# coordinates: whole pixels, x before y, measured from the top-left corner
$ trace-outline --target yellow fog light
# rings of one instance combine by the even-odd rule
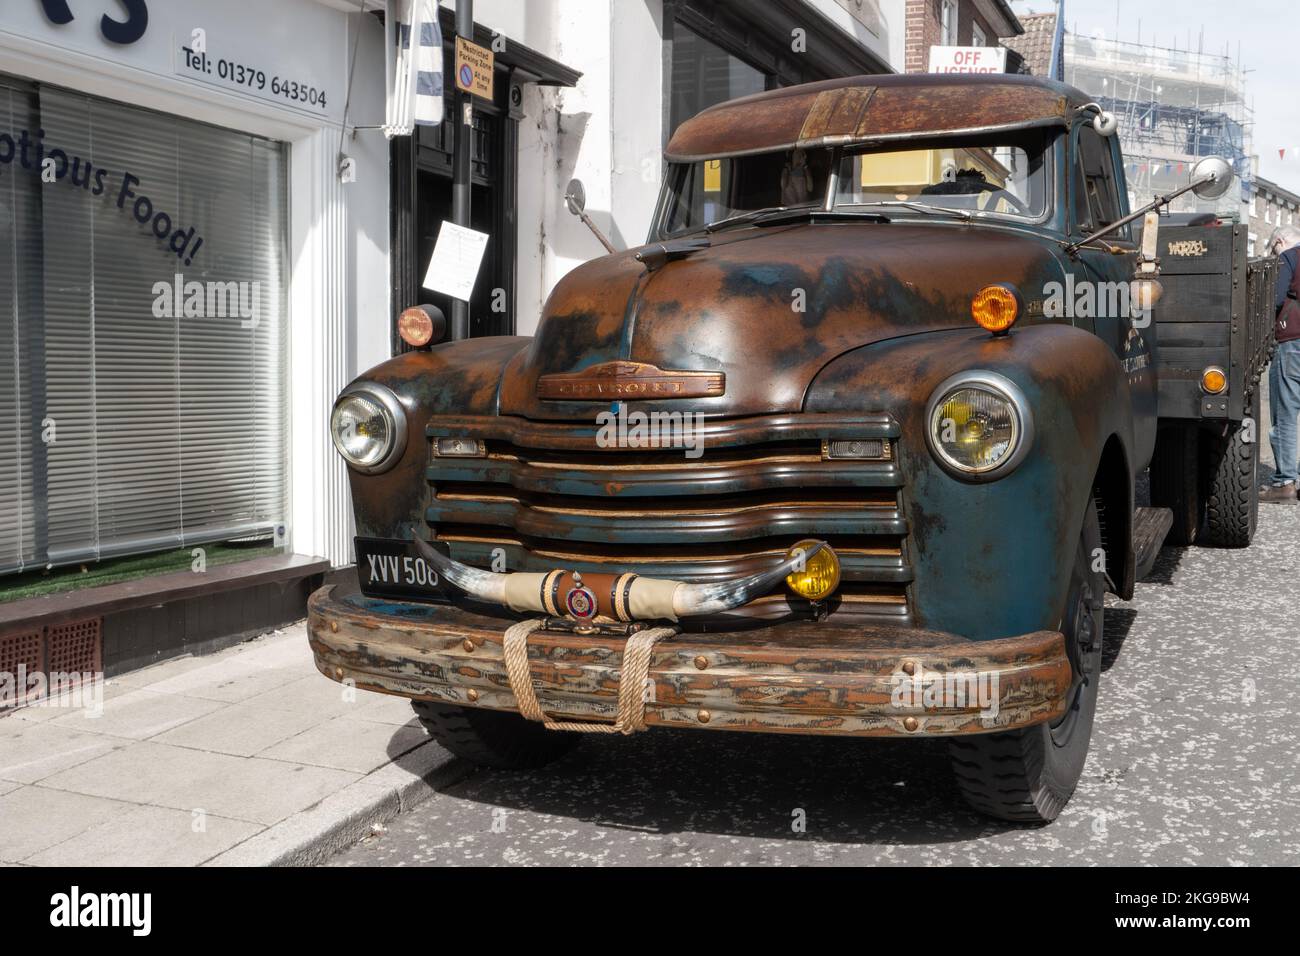
[[[1008,283],[999,283],[982,288],[972,300],[971,309],[972,316],[980,326],[996,335],[1007,333],[1017,319],[1021,311],[1021,298],[1015,287]]]
[[[820,550],[805,559],[802,569],[797,569],[789,574],[786,579],[788,586],[799,596],[811,601],[820,601],[833,593],[840,583],[840,563],[838,557],[828,544],[824,544]],[[808,555],[818,542],[814,540],[799,541],[787,552],[787,559],[795,557],[798,551]]]
[[[1207,394],[1215,395],[1220,394],[1226,389],[1228,384],[1225,372],[1220,368],[1212,366],[1204,369],[1201,380],[1201,386]]]

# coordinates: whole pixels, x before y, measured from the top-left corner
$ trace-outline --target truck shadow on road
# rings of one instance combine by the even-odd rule
[[[542,770],[518,773],[480,772],[446,790],[447,795],[497,808],[561,818],[593,826],[663,835],[681,834],[693,840],[704,834],[837,843],[912,844],[963,840],[1008,828],[967,810],[951,779],[944,741],[878,741],[722,732],[654,730],[634,737],[590,737],[564,759]]]
[[[901,845],[957,842],[1019,828],[984,817],[967,808],[952,779],[945,740],[851,739],[713,731],[655,730],[631,737],[590,735],[573,753],[544,769],[524,772],[476,771],[443,789],[447,796],[495,809],[523,812],[598,827],[682,837],[692,843],[702,834],[850,844]],[[1104,667],[1114,662],[1137,612],[1113,607],[1107,613]],[[564,828],[552,818],[541,826]]]

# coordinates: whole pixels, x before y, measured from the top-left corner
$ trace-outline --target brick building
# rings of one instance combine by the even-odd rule
[[[1300,195],[1262,178],[1255,178],[1249,206],[1249,251],[1251,255],[1262,255],[1267,252],[1266,245],[1273,232],[1281,226],[1295,226],[1300,219]]]
[[[998,46],[1001,38],[1018,36],[1025,31],[1007,0],[905,0],[905,44],[904,71],[908,73],[928,72],[931,46]]]

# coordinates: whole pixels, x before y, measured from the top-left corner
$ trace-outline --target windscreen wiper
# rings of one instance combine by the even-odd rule
[[[705,230],[711,233],[732,225],[745,224],[769,224],[817,218],[865,219],[877,222],[889,223],[888,217],[877,213],[869,213],[843,209],[828,211],[818,205],[804,207],[772,207],[756,210],[719,220],[705,226]]]
[[[773,206],[750,211],[731,216],[723,219],[708,223],[705,227],[705,232],[713,232],[731,225],[752,222],[761,217],[772,214],[779,214],[794,211],[791,207],[779,206]]]
[[[879,201],[853,205],[861,207],[898,207],[905,208],[926,214],[950,215],[969,223],[974,217],[970,211],[946,207],[933,206],[916,202],[896,200],[894,201]]]

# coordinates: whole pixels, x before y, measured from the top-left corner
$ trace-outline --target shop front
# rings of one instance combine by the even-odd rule
[[[388,156],[383,137],[342,132],[384,115],[383,27],[376,16],[313,0],[62,3],[20,0],[0,11],[0,341],[0,430],[10,451],[0,463],[0,669],[54,665],[63,627],[102,633],[102,665],[112,673],[190,647],[234,638],[300,616],[302,595],[324,569],[351,560],[345,482],[327,439],[326,418],[333,397],[354,371],[388,354],[358,316],[388,314]]]

